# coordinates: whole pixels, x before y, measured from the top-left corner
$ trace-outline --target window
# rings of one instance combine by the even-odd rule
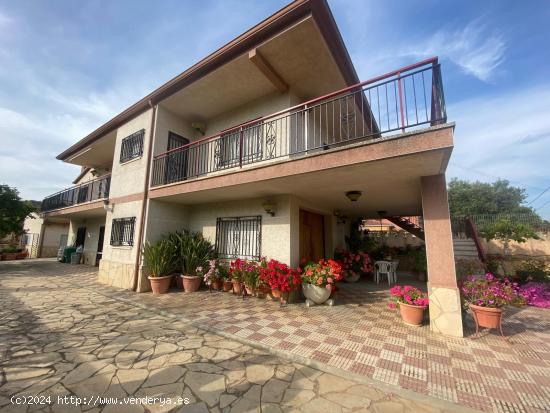
[[[145,130],[143,129],[127,137],[122,140],[120,156],[120,163],[123,163],[141,156],[143,152],[143,141]]]
[[[244,164],[256,161],[262,159],[262,122],[257,122],[247,126],[241,130],[236,130],[226,133],[222,133],[216,142],[215,155],[218,169],[236,166],[241,162]],[[241,146],[241,132],[242,134],[242,149]],[[242,159],[240,157],[242,150]]]
[[[112,223],[110,245],[115,246],[132,246],[133,244],[134,233],[135,217],[129,218],[112,219]]]
[[[229,258],[227,259],[239,258],[259,260],[261,255],[261,216],[251,216],[247,217],[218,218],[216,228],[216,251],[219,258]]]

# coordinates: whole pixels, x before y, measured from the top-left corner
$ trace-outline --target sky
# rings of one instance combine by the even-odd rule
[[[56,155],[171,78],[285,5],[286,1],[235,0],[88,1],[56,0],[48,1],[0,0],[0,182],[17,187],[24,199],[39,199],[70,186],[80,168],[55,160]],[[526,189],[528,204],[544,217],[550,219],[550,188],[550,148],[550,2],[546,0],[515,1],[489,0],[482,1],[426,0],[328,0],[359,77],[363,80],[435,55],[441,60],[448,119],[456,123],[455,146],[446,177],[489,182],[502,178]]]

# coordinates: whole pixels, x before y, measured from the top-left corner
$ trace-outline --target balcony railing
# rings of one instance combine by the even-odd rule
[[[289,159],[356,142],[387,136],[398,131],[403,132],[427,125],[435,125],[447,122],[440,67],[436,57],[400,69],[267,116],[262,117],[225,130],[217,134],[168,151],[153,158],[152,187],[180,181],[247,165],[285,157]]]
[[[73,187],[66,189],[47,197],[43,200],[41,208],[42,212],[45,212],[97,200],[108,198],[110,185],[111,175],[106,175],[97,179],[83,183]]]

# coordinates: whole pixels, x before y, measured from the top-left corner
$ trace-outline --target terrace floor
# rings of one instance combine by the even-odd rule
[[[254,298],[242,299],[229,293],[203,291],[191,294],[174,291],[162,296],[154,296],[149,293],[139,294],[97,284],[95,271],[91,269],[51,263],[65,277],[72,272],[79,273],[67,280],[82,287],[121,301],[154,311],[162,316],[169,316],[250,346],[257,347],[291,361],[307,365],[329,373],[356,380],[365,380],[384,385],[389,389],[402,389],[474,409],[495,412],[550,412],[550,310],[527,308],[509,310],[503,328],[508,337],[507,342],[495,333],[485,334],[478,338],[472,338],[473,328],[470,316],[466,315],[468,336],[464,338],[449,338],[431,333],[428,326],[417,328],[404,325],[396,312],[389,310],[387,304],[389,297],[387,284],[378,286],[368,281],[342,285],[337,305],[333,307],[323,306],[307,308],[302,303],[280,308],[278,303]],[[401,275],[400,283],[408,283],[406,276]]]

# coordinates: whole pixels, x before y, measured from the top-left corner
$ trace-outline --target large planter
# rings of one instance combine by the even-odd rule
[[[330,299],[332,290],[330,290],[324,287],[320,287],[316,285],[303,283],[302,286],[303,293],[306,298],[306,304],[307,306],[324,304],[326,302]],[[332,302],[329,304],[332,305]]]
[[[470,303],[469,307],[472,312],[474,319],[476,323],[476,333],[480,332],[479,331],[479,327],[488,328],[492,328],[499,329],[502,335],[503,335],[501,326],[503,309],[501,308],[495,308],[483,307],[471,304]]]
[[[224,280],[223,283],[223,290],[224,292],[228,292],[232,291],[233,287],[232,281],[230,280]]]
[[[182,277],[184,291],[187,293],[194,292],[198,291],[200,287],[202,279],[203,278],[199,276],[187,275],[181,275],[181,279]]]
[[[233,289],[233,293],[238,295],[242,294],[242,285],[240,281],[234,280],[232,282]]]
[[[401,316],[405,324],[412,326],[421,326],[423,322],[424,314],[426,307],[407,304],[403,303],[399,303],[399,305]]]
[[[4,253],[2,254],[3,258],[3,260],[15,260],[17,259],[18,253],[16,252],[12,253]]]
[[[344,281],[349,283],[353,283],[357,282],[360,278],[360,273],[356,273],[351,271],[346,271],[345,275],[344,276]]]
[[[172,275],[166,275],[168,276],[154,277],[149,276],[148,278],[150,282],[152,291],[154,295],[163,294],[165,293],[169,290],[171,281],[172,279]]]

